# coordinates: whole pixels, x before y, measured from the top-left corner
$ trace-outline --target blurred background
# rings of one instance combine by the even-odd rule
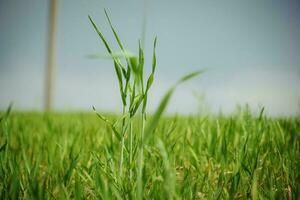
[[[229,0],[204,1],[198,0],[109,0],[57,0],[53,52],[53,80],[52,109],[56,111],[91,111],[92,104],[99,110],[110,112],[120,112],[121,101],[118,91],[118,84],[114,72],[112,60],[106,59],[91,59],[89,55],[106,55],[105,49],[86,16],[90,15],[101,29],[111,45],[118,51],[116,43],[109,28],[103,9],[106,8],[124,44],[130,52],[137,53],[138,47],[138,39],[144,38],[146,66],[150,69],[153,39],[158,36],[157,51],[157,72],[153,88],[150,93],[149,104],[150,111],[154,110],[164,93],[172,84],[184,74],[195,70],[206,69],[205,74],[178,88],[167,110],[171,113],[177,112],[183,114],[217,112],[232,113],[238,105],[248,104],[255,111],[264,106],[268,114],[274,116],[289,116],[299,114],[300,102],[300,2],[296,0],[253,0],[249,1]],[[15,110],[44,110],[47,71],[49,51],[51,0],[0,0],[0,110],[5,110],[11,101]]]

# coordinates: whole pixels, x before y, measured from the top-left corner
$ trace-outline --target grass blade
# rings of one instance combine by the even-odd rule
[[[107,50],[110,54],[112,54],[112,50],[108,44],[105,38],[98,27],[97,26],[94,22],[90,16],[88,16],[89,19],[98,35],[99,35]]]
[[[156,36],[154,42],[153,46],[153,50],[152,65],[152,74],[154,74],[156,67],[156,48],[157,38]]]
[[[118,140],[121,140],[121,135],[116,129],[113,123],[111,122],[106,118],[102,115],[97,112],[94,106],[92,107],[97,116],[108,125],[111,127],[116,136]]]
[[[161,117],[166,108],[173,93],[175,89],[175,87],[170,88],[163,98],[160,103],[154,114],[153,118],[152,119],[146,127],[145,132],[145,143],[148,140],[151,135],[151,134],[155,129],[156,128]]]
[[[184,76],[174,85],[176,86],[171,87],[164,96],[159,105],[157,109],[154,114],[153,118],[152,119],[149,123],[145,130],[145,141],[149,138],[151,134],[155,129],[156,128],[161,117],[167,106],[174,91],[178,85],[199,75],[204,71],[197,71]]]
[[[0,124],[2,120],[6,118],[10,115],[12,109],[13,103],[10,103],[4,115],[0,117]]]
[[[205,71],[203,70],[198,70],[200,71],[196,71],[191,73],[184,76],[179,80],[177,84],[187,81],[203,73]]]
[[[106,9],[104,9],[105,14],[108,21],[111,29],[114,35],[116,40],[117,40],[117,42],[122,51],[124,52],[125,50],[121,41],[115,29],[112,24],[110,19],[107,13]]]

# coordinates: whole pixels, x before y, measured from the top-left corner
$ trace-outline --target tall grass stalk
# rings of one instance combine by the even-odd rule
[[[124,153],[125,137],[125,119],[124,117],[122,121],[122,125],[121,130],[122,128],[121,136],[122,134],[121,143],[121,148],[120,157],[119,172],[120,178],[122,178],[123,172],[123,165]],[[122,115],[124,116],[125,115],[125,111],[126,107],[124,104],[123,109]]]
[[[131,119],[130,122],[130,128],[129,133],[130,131],[129,142],[129,171],[130,169],[129,176],[129,180],[132,181],[133,172],[132,172],[133,156],[133,127]]]
[[[120,152],[119,163],[119,175],[121,180],[123,176],[125,139],[128,126],[129,128],[129,179],[132,180],[133,172],[132,168],[133,164],[133,145],[134,143],[138,144],[137,163],[137,199],[143,199],[143,179],[144,157],[145,134],[150,135],[155,129],[162,114],[166,107],[171,96],[177,85],[194,77],[195,76],[200,74],[200,72],[195,72],[185,76],[171,88],[161,102],[153,118],[149,123],[147,130],[146,127],[146,112],[148,96],[148,93],[153,83],[156,67],[156,52],[155,54],[157,39],[156,37],[154,41],[153,48],[151,72],[147,79],[146,84],[144,84],[144,52],[139,40],[138,56],[128,56],[127,52],[122,43],[106,11],[105,12],[110,27],[123,55],[120,57],[114,55],[116,55],[97,26],[89,15],[89,19],[98,35],[99,35],[108,52],[113,60],[117,77],[119,82],[120,94],[122,100],[123,106],[121,130]],[[133,122],[135,117],[140,109],[140,136],[137,141],[133,141]],[[111,124],[113,123],[104,120],[107,124],[108,122],[113,129],[118,135],[118,131]],[[122,58],[126,61],[127,67],[125,68],[122,64],[121,60]],[[126,114],[126,106],[128,110]],[[100,117],[103,121],[104,117]],[[98,116],[102,116],[99,113]]]

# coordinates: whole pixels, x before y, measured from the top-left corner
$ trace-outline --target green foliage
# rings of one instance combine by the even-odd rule
[[[142,197],[146,199],[247,199],[251,198],[266,199],[295,199],[299,198],[300,156],[300,118],[277,119],[269,118],[264,115],[260,118],[253,116],[246,111],[242,111],[231,116],[195,116],[187,117],[179,116],[161,117],[154,132],[144,146],[144,158],[142,172]],[[134,119],[132,126],[133,132],[132,157],[130,157],[130,140],[124,143],[123,179],[119,178],[120,140],[114,133],[110,125],[93,114],[76,113],[72,114],[12,113],[0,123],[0,146],[6,144],[0,152],[0,198],[47,199],[137,199],[137,172],[138,145],[137,140],[140,127],[137,123],[140,119]],[[107,121],[116,122],[120,116],[116,115],[107,115]],[[125,138],[129,137],[131,131],[126,131]],[[150,122],[154,117],[153,115],[148,117]]]
[[[164,117],[163,114],[177,86],[203,73],[199,71],[185,75],[167,91],[153,115],[146,118],[147,99],[154,80],[156,68],[156,56],[155,52],[157,39],[154,39],[151,71],[146,80],[144,76],[144,53],[139,41],[138,56],[128,54],[106,11],[105,12],[109,25],[122,53],[122,57],[115,53],[94,21],[89,17],[91,23],[112,58],[119,86],[123,109],[120,115],[102,115],[93,108],[96,115],[80,113],[71,114],[39,113],[11,113],[11,105],[5,113],[0,113],[0,199],[250,199],[297,199],[300,195],[299,189],[300,167],[300,118],[274,119],[266,117],[263,108],[258,117],[252,116],[247,108],[229,117],[219,116],[198,116],[188,117],[178,116]]]
[[[113,56],[114,52],[108,44],[105,38],[90,16],[89,17],[90,21],[112,58],[114,62],[115,69],[119,84],[121,98],[123,103],[123,114],[120,127],[120,131],[118,131],[114,124],[108,121],[105,117],[98,113],[96,113],[100,119],[108,124],[120,140],[119,172],[118,183],[122,183],[124,179],[123,174],[123,170],[128,170],[131,181],[135,180],[137,183],[137,192],[132,194],[134,196],[138,199],[143,199],[144,183],[145,181],[143,176],[144,166],[144,149],[148,144],[146,143],[157,127],[159,121],[176,87],[180,84],[200,74],[202,72],[194,72],[183,77],[166,93],[153,117],[149,123],[147,123],[147,127],[145,131],[147,101],[148,97],[148,93],[153,83],[156,66],[156,53],[155,53],[157,38],[154,40],[152,60],[152,69],[146,83],[146,89],[144,86],[144,53],[139,40],[138,57],[132,56],[126,56],[126,51],[105,9],[105,14],[115,38],[123,54],[128,68],[123,67],[119,58]],[[130,133],[128,139],[130,145],[127,151],[129,159],[129,170],[124,165],[124,157],[126,157],[126,151],[124,154],[126,133],[129,128]],[[134,121],[137,117],[141,118],[140,125],[140,130],[136,131],[132,129]],[[136,117],[136,114],[142,104],[141,115]],[[160,150],[164,150],[163,146],[160,142]],[[137,147],[134,153],[133,149],[133,144]],[[171,194],[168,199],[172,199],[173,195]],[[134,171],[137,171],[135,178],[134,176]],[[131,78],[131,70],[134,76]],[[123,82],[125,79],[125,89]],[[139,133],[139,137],[137,137],[137,133]],[[138,157],[133,154],[138,154]],[[122,68],[123,75],[121,72]]]

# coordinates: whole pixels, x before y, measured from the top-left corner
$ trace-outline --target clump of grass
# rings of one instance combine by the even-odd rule
[[[136,182],[136,185],[133,185],[132,188],[137,187],[136,199],[143,199],[143,178],[144,156],[144,149],[147,144],[148,139],[152,136],[163,113],[176,87],[180,84],[202,73],[202,71],[194,72],[183,77],[167,92],[158,107],[151,120],[146,125],[146,110],[149,91],[153,83],[156,69],[156,55],[155,51],[157,42],[157,38],[154,39],[151,72],[145,81],[144,78],[144,53],[139,40],[138,52],[138,56],[128,56],[127,52],[122,43],[105,9],[104,11],[111,29],[126,62],[126,66],[122,64],[120,57],[116,56],[115,52],[110,46],[102,33],[90,16],[89,19],[95,30],[99,36],[107,50],[113,60],[115,70],[119,85],[120,94],[123,106],[122,113],[121,126],[119,130],[116,128],[116,124],[109,121],[103,116],[97,113],[100,119],[107,123],[118,137],[120,141],[119,172],[118,171],[119,176],[118,180],[121,184],[123,181],[123,171],[129,172],[129,179],[132,183]],[[128,154],[129,160],[125,166],[124,161],[125,138],[128,138],[129,148]],[[133,124],[136,117],[140,118],[140,129],[139,134],[135,131],[133,131]],[[140,111],[140,115],[137,116],[138,111]],[[164,145],[160,145],[161,148]],[[92,108],[96,111],[94,107]]]

